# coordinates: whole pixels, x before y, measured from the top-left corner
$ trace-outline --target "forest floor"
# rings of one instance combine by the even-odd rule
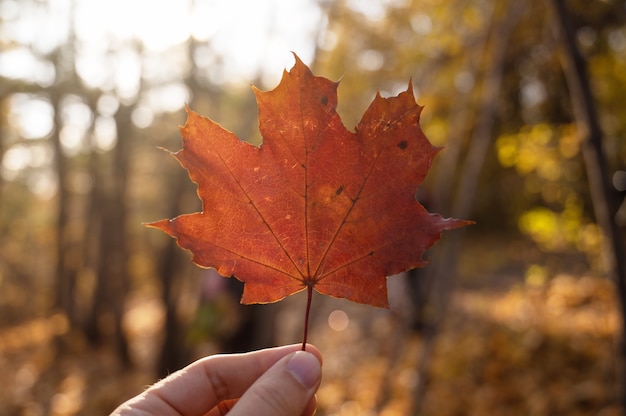
[[[613,285],[605,279],[578,273],[558,273],[548,276],[516,273],[513,277],[502,275],[496,276],[502,284],[461,283],[450,299],[446,317],[431,345],[424,334],[410,330],[403,322],[400,306],[388,311],[321,296],[315,297],[310,341],[320,348],[324,356],[324,378],[318,394],[319,415],[402,415],[413,414],[445,416],[468,415],[586,415],[611,416],[620,414],[615,398],[618,390],[616,350],[619,319]],[[0,416],[77,415],[107,414],[121,402],[138,393],[156,380],[151,370],[159,340],[162,310],[156,298],[140,295],[129,307],[127,321],[134,367],[124,369],[108,346],[93,350],[80,336],[69,331],[66,319],[60,314],[1,325],[0,333]],[[298,342],[303,298],[298,294],[285,300],[276,319],[281,331],[277,344]],[[403,301],[392,298],[404,292],[401,278],[391,290],[392,304]],[[211,353],[211,346],[201,349]]]

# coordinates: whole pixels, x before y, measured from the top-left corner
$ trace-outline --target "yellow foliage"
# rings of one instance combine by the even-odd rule
[[[548,273],[546,267],[536,264],[531,264],[526,271],[525,280],[526,285],[530,287],[541,287],[545,285],[547,281],[548,277]]]
[[[582,200],[575,193],[570,193],[566,198],[563,210],[559,212],[554,211],[545,207],[535,207],[523,213],[520,217],[518,224],[520,231],[533,239],[543,250],[551,251],[578,250],[586,255],[593,270],[603,270],[606,266],[602,248],[604,243],[601,229],[585,217]],[[529,269],[527,280],[536,281],[536,269]]]
[[[448,127],[447,121],[443,119],[439,118],[432,118],[424,129],[425,133],[433,145],[438,146],[445,145],[447,141]]]
[[[561,134],[559,138],[559,153],[563,158],[570,159],[574,157],[580,153],[580,137],[577,133],[575,126],[571,125],[569,126],[563,126],[561,129]]]
[[[521,231],[530,236],[539,244],[545,248],[554,249],[565,244],[562,238],[559,215],[550,209],[543,207],[538,207],[526,212],[520,217],[518,224]]]
[[[496,147],[498,159],[501,165],[505,167],[513,167],[517,164],[518,158],[519,148],[518,141],[514,135],[504,135],[499,138],[496,142]]]
[[[569,164],[565,165],[562,159],[571,159],[580,153],[580,140],[573,125],[567,125],[556,127],[545,124],[536,124],[538,125],[523,128],[519,133],[504,135],[498,138],[496,142],[496,149],[499,163],[505,167],[514,167],[521,176],[528,177],[532,173],[536,173],[540,180],[548,182],[557,182],[564,178],[578,178],[577,174],[573,175],[567,171],[572,170],[578,171]]]
[[[602,266],[602,243],[601,232],[584,211],[583,197],[580,193],[579,183],[584,168],[580,159],[573,160],[581,154],[581,139],[574,124],[555,126],[547,124],[538,124],[533,126],[525,126],[516,134],[501,135],[496,142],[496,153],[500,164],[507,168],[514,168],[523,179],[525,193],[531,195],[540,195],[543,201],[552,208],[536,206],[526,210],[518,219],[518,226],[521,232],[531,237],[542,249],[547,251],[578,250],[586,254],[593,266]]]

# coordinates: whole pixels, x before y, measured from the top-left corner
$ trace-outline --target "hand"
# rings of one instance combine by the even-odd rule
[[[178,371],[157,383],[141,394],[123,404],[114,411],[111,416],[146,416],[150,415],[169,416],[218,416],[222,415],[237,416],[251,415],[260,416],[310,416],[315,412],[316,404],[315,393],[321,381],[321,354],[313,345],[307,345],[306,352],[300,351],[301,345],[291,345],[242,354],[216,355],[201,359]]]

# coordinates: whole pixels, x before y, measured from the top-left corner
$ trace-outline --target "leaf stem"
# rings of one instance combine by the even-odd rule
[[[312,301],[313,289],[313,285],[307,285],[307,301],[305,314],[304,321],[304,328],[302,346],[302,351],[306,351],[306,346],[308,334],[308,330],[310,311]]]

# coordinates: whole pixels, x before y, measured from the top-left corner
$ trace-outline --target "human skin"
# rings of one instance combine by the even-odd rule
[[[322,356],[318,349],[312,345],[306,345],[306,351],[301,351],[301,344],[272,348],[241,354],[227,354],[205,357],[174,373],[118,407],[110,416],[146,416],[150,415],[169,416],[215,416],[227,414],[233,416],[253,415],[260,416],[309,416],[314,414],[316,406],[315,393],[320,384]]]

